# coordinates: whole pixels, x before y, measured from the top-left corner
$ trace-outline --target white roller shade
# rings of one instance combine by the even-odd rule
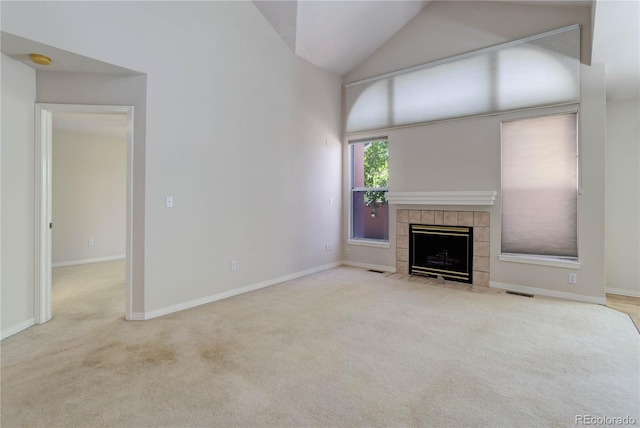
[[[579,71],[580,31],[577,25],[475,52],[346,85],[346,131],[350,133],[469,116],[494,113],[527,108],[574,103],[579,101],[580,76]]]

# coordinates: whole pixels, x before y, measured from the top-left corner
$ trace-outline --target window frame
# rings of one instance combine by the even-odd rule
[[[354,175],[354,146],[358,144],[364,144],[379,141],[386,141],[387,145],[387,155],[388,153],[389,138],[385,135],[348,140],[348,196],[349,200],[348,207],[347,243],[351,245],[356,245],[380,248],[390,248],[390,218],[387,219],[387,232],[388,240],[380,239],[360,238],[354,237],[354,229],[353,225],[354,219],[354,209],[353,204],[354,196],[354,192],[371,191],[380,191],[389,192],[389,187],[378,187],[374,188],[362,187],[354,187],[355,178]]]

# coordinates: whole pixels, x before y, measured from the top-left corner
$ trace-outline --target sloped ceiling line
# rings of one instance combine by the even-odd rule
[[[422,10],[431,1],[266,1],[254,0],[253,2],[293,52],[297,55],[326,70],[343,76],[353,69],[374,52]]]

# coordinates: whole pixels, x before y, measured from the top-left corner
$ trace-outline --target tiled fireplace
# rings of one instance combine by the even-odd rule
[[[489,269],[490,213],[485,211],[450,211],[397,209],[396,214],[396,272],[402,274],[409,274],[409,224],[451,226],[468,226],[473,227],[473,285],[489,287]]]

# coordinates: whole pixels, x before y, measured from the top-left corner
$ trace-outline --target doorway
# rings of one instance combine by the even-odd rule
[[[125,119],[126,149],[126,214],[125,223],[126,227],[125,248],[125,319],[132,320],[132,253],[133,217],[132,213],[133,141],[133,106],[127,106],[49,104],[36,103],[36,271],[35,304],[35,322],[39,324],[49,321],[52,317],[52,261],[53,253],[52,249],[53,211],[53,143],[54,115],[108,115]],[[87,243],[90,247],[95,242],[93,237],[89,237]],[[94,261],[100,261],[98,256]]]

